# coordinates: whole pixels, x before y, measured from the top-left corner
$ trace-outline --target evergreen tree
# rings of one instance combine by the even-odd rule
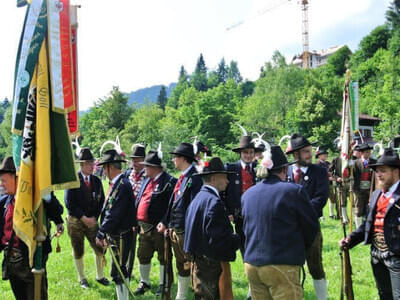
[[[222,58],[219,64],[216,72],[218,77],[218,83],[226,83],[227,77],[227,67],[224,58]]]
[[[194,88],[199,91],[206,91],[208,86],[207,85],[207,68],[202,54],[201,53],[196,63],[196,67],[191,79],[191,83]]]
[[[157,103],[162,110],[164,110],[168,99],[167,96],[166,87],[163,85],[162,84],[160,91],[160,92],[157,98]]]
[[[396,30],[400,29],[400,0],[394,0],[390,5],[388,10],[386,12],[386,19],[391,29]]]
[[[239,70],[238,65],[236,61],[231,61],[228,70],[227,75],[227,79],[233,79],[233,81],[237,84],[241,82],[242,81],[242,77]]]

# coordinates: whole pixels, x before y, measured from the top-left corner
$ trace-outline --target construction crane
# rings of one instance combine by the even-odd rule
[[[303,48],[302,61],[304,69],[308,69],[310,66],[309,43],[309,29],[308,14],[309,0],[298,0],[301,6],[302,14],[302,38]],[[260,10],[255,14],[246,19],[237,22],[226,28],[226,32],[232,30],[239,26],[263,15],[268,12],[272,11],[285,4],[290,3],[291,0],[277,0],[279,1],[274,1],[268,6]]]
[[[302,18],[302,31],[303,51],[303,61],[302,61],[304,69],[308,69],[310,66],[309,44],[309,34],[308,13],[308,7],[309,3],[308,0],[301,0]]]

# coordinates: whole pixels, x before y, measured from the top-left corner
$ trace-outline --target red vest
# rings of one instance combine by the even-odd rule
[[[241,168],[242,186],[242,194],[249,188],[253,185],[253,177],[251,171],[246,171],[245,169]]]
[[[148,222],[148,209],[149,207],[152,194],[158,182],[155,180],[150,180],[142,194],[138,207],[137,214],[137,220],[143,222]]]
[[[5,221],[3,231],[3,235],[1,241],[2,245],[6,246],[10,240],[13,230],[13,218],[15,203],[15,198],[8,204],[7,209],[5,217]],[[14,248],[18,248],[19,244],[18,236],[14,235],[14,239],[13,246]]]
[[[384,232],[384,218],[387,208],[388,205],[391,198],[391,197],[386,198],[384,195],[384,193],[382,193],[377,202],[377,210],[374,222],[374,232]]]

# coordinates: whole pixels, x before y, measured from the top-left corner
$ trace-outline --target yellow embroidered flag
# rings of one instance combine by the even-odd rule
[[[49,111],[50,107],[49,84],[46,45],[46,41],[44,40],[40,50],[38,61],[31,83],[28,100],[28,104],[23,135],[23,142],[21,154],[21,163],[18,178],[18,185],[14,215],[14,229],[18,237],[28,246],[30,266],[33,262],[33,255],[36,248],[35,236],[37,231],[35,214],[41,203],[41,199],[45,196],[49,194],[52,189],[51,174],[51,148],[50,125],[50,116]]]

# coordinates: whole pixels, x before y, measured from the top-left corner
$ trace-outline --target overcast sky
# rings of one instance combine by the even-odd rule
[[[81,7],[78,12],[79,27],[78,36],[79,84],[80,110],[84,110],[93,105],[94,101],[107,95],[114,85],[119,86],[121,90],[127,92],[157,84],[167,84],[177,81],[180,66],[184,65],[188,73],[192,72],[199,54],[203,53],[207,67],[213,70],[223,56],[228,63],[231,59],[237,61],[242,77],[254,80],[258,78],[260,68],[268,61],[275,50],[279,50],[289,59],[295,54],[302,52],[301,20],[301,10],[297,0],[127,0],[75,0]],[[386,20],[384,14],[391,0],[309,0],[310,50],[318,50],[337,45],[346,44],[353,50],[357,48],[361,38]],[[26,8],[16,8],[16,0],[1,0],[0,5],[1,48],[0,63],[0,100],[6,97],[12,98],[13,80],[16,54]],[[229,30],[227,28],[242,21],[241,25]]]

